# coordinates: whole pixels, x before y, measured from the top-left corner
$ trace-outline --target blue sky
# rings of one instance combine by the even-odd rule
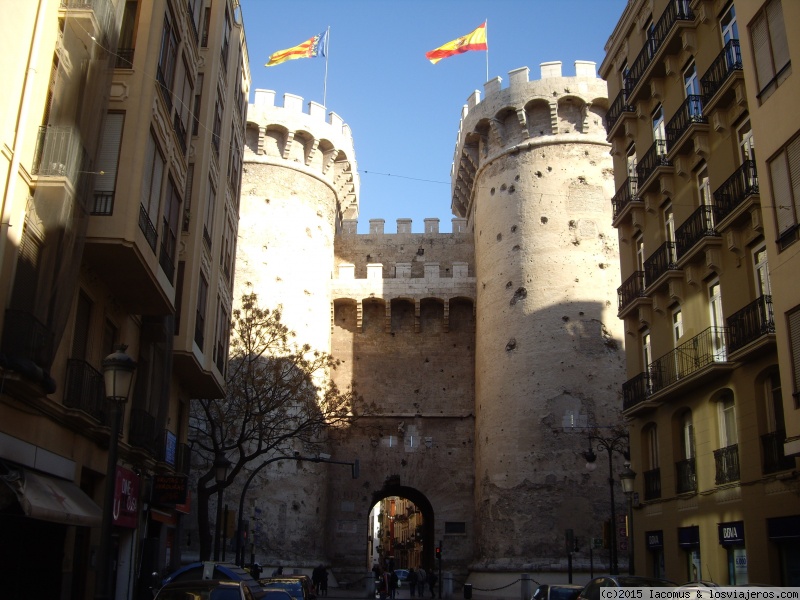
[[[361,184],[358,233],[367,233],[370,219],[385,218],[385,233],[396,232],[396,218],[413,218],[412,232],[423,232],[423,218],[440,218],[440,232],[451,232],[450,175],[461,109],[475,89],[484,90],[487,52],[470,52],[444,59],[433,66],[424,53],[470,32],[487,19],[489,79],[500,76],[507,87],[509,71],[528,66],[531,80],[538,79],[541,62],[562,61],[564,76],[574,75],[574,60],[603,61],[605,45],[628,0],[241,0],[252,77],[251,102],[255,88],[276,91],[276,104],[282,105],[284,92],[300,95],[306,101],[323,102],[326,61],[322,58],[292,60],[269,68],[264,66],[272,52],[295,46],[330,27],[326,98],[327,110],[339,114],[352,129]]]

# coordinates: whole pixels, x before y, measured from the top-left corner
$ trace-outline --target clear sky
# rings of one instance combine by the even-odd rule
[[[451,232],[450,174],[462,106],[474,90],[483,91],[487,70],[487,52],[473,51],[444,59],[434,65],[425,58],[425,53],[468,33],[487,20],[489,79],[501,76],[503,88],[508,85],[508,71],[528,66],[531,80],[539,79],[541,62],[561,61],[563,76],[573,76],[575,60],[603,61],[605,45],[628,0],[241,0],[252,77],[251,102],[255,88],[276,91],[276,105],[283,105],[283,93],[297,94],[307,101],[323,102],[324,90],[326,110],[337,113],[352,129],[361,185],[358,233],[367,233],[370,219],[385,219],[385,233],[396,233],[396,218],[413,218],[412,232],[423,232],[423,218],[440,218],[440,232]],[[330,27],[327,86],[325,58],[296,59],[265,68],[270,54],[299,44]]]

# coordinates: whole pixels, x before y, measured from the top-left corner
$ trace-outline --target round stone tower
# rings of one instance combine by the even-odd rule
[[[257,292],[261,308],[282,307],[282,322],[295,333],[297,345],[309,344],[312,350],[330,352],[331,320],[330,282],[334,266],[334,237],[344,219],[356,219],[358,212],[359,183],[351,130],[338,115],[313,102],[308,102],[306,112],[302,97],[285,93],[282,107],[275,105],[275,91],[255,90],[254,104],[248,107],[235,278],[234,305],[238,304],[244,293]],[[243,516],[248,519],[257,514],[255,540],[259,552],[292,560],[312,561],[324,558],[324,537],[319,534],[320,523],[325,523],[328,503],[324,464],[285,461],[276,463],[263,473],[271,483],[266,491],[261,488],[262,479],[256,479],[250,488]]]
[[[625,376],[622,326],[616,315],[616,290],[619,285],[617,237],[612,225],[613,174],[603,120],[608,107],[606,83],[595,76],[595,63],[578,61],[575,76],[561,76],[561,62],[543,63],[541,80],[529,82],[528,67],[509,72],[509,86],[502,89],[500,77],[485,83],[485,99],[476,91],[463,109],[452,174],[452,206],[454,214],[467,218],[475,240],[477,292],[475,410],[476,515],[477,549],[473,569],[548,569],[567,560],[564,545],[565,530],[572,529],[577,537],[602,537],[602,523],[610,517],[607,469],[591,477],[579,452],[588,449],[590,427],[620,425],[621,400],[618,394]]]

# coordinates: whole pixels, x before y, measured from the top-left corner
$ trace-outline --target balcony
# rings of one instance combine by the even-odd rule
[[[645,261],[644,268],[646,288],[648,293],[657,288],[663,282],[662,278],[669,275],[680,276],[680,272],[677,267],[676,242],[665,242],[652,254]]]
[[[776,430],[776,431],[761,435],[761,443],[763,456],[762,471],[765,475],[787,470],[791,470],[795,468],[795,457],[786,457],[784,453],[784,442],[786,438],[786,434],[785,430]]]
[[[615,223],[623,214],[632,202],[636,202],[641,200],[638,193],[637,177],[628,177],[612,198],[613,218]]]
[[[693,137],[700,132],[708,132],[708,119],[703,110],[703,95],[689,95],[666,125],[665,129],[668,152],[671,157],[694,150]]]
[[[740,471],[738,449],[738,444],[734,444],[714,451],[716,473],[715,482],[718,485],[734,482],[740,480]]]
[[[77,20],[79,23],[77,27],[73,25],[72,29],[88,47],[94,39],[99,40],[106,36],[110,35],[114,20],[113,7],[110,0],[60,0],[61,17]]]
[[[645,271],[636,271],[617,289],[618,299],[618,316],[624,319],[624,315],[638,299],[647,297],[645,291]]]
[[[644,88],[644,84],[650,77],[665,75],[663,60],[664,56],[680,51],[684,44],[677,35],[680,30],[688,26],[694,27],[694,15],[689,6],[689,0],[671,0],[658,20],[650,37],[630,67],[626,81],[626,87],[632,91],[628,99],[632,104],[641,93]]]
[[[54,337],[52,331],[32,314],[24,310],[6,309],[5,314],[1,352],[8,357],[31,362],[40,367],[48,367],[52,359]]]
[[[105,392],[103,375],[84,360],[74,359],[68,359],[63,402],[65,406],[83,411],[101,423],[105,423]]]
[[[77,128],[70,126],[40,126],[38,132],[31,173],[40,177],[54,177],[65,178],[71,185],[73,189],[77,189],[80,175],[86,160],[86,153],[81,143],[80,133]]]
[[[755,162],[747,159],[713,194],[714,204],[720,228],[723,229],[743,216],[752,205],[759,200],[753,197],[759,196],[759,185]]]
[[[738,39],[731,39],[726,44],[723,49],[700,80],[702,90],[706,103],[709,112],[719,107],[725,107],[729,105],[731,100],[735,95],[735,89],[737,85],[741,86],[743,81],[742,62],[739,41]],[[739,93],[744,95],[743,87]]]
[[[675,462],[676,470],[676,494],[688,493],[697,491],[697,481],[695,460],[692,458]]]
[[[113,213],[114,199],[115,193],[112,191],[95,191],[93,197],[94,198],[92,208],[90,212],[91,216],[111,216]]]
[[[703,248],[696,248],[700,242],[709,238],[715,238],[713,245],[716,246],[720,244],[719,235],[715,228],[714,207],[705,205],[697,208],[683,224],[676,229],[676,249],[679,263],[684,264]]]
[[[775,325],[773,316],[772,295],[763,295],[726,319],[728,331],[728,350],[732,354],[754,343],[775,332]],[[757,348],[749,349],[763,351],[763,344],[756,344]],[[774,343],[774,339],[768,342]]]
[[[629,416],[639,410],[652,408],[673,397],[680,397],[683,392],[733,369],[736,365],[727,361],[726,327],[710,327],[698,335],[685,342],[648,365],[647,372],[641,373],[622,385],[623,411]]]
[[[152,222],[146,209],[143,205],[140,205],[139,216],[139,227],[152,250],[155,253],[157,241],[157,232],[155,227]]]
[[[660,468],[656,468],[644,472],[644,500],[652,500],[661,498],[661,487]]]
[[[615,137],[618,130],[617,125],[621,125],[625,118],[631,118],[635,119],[635,107],[628,103],[627,99],[628,95],[628,89],[622,89],[612,103],[606,114],[606,128],[608,140]]]
[[[643,195],[650,188],[657,178],[655,176],[661,172],[670,172],[672,169],[672,163],[667,156],[667,144],[666,140],[656,139],[652,145],[647,151],[637,165],[636,169],[637,177],[637,182],[639,186],[638,193]]]
[[[155,417],[144,410],[140,409],[132,409],[130,415],[129,437],[128,438],[130,445],[146,450],[150,455],[155,455],[157,450],[156,429],[156,424]]]
[[[174,262],[175,240],[168,235],[169,229],[169,224],[166,218],[163,219],[162,240],[159,256],[159,263],[170,284],[174,284],[174,276],[175,266]]]

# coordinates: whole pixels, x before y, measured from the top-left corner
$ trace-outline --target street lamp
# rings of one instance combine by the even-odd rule
[[[100,549],[97,560],[95,599],[100,600],[111,598],[112,552],[112,533],[116,470],[120,430],[120,418],[123,407],[129,396],[136,364],[126,352],[127,346],[119,345],[116,350],[102,361],[106,397],[110,404],[109,420],[111,428],[108,451],[101,528]]]
[[[596,449],[600,452],[604,451],[608,454],[609,462],[609,474],[610,504],[610,575],[619,575],[617,552],[617,540],[615,506],[614,487],[613,453],[616,452],[622,455],[627,462],[629,458],[628,445],[628,433],[620,433],[613,437],[606,438],[592,435],[589,436],[590,444],[589,450],[583,453],[586,463],[586,467],[589,471],[593,471],[597,468],[595,463],[597,456],[592,447],[592,443],[597,443]]]
[[[620,479],[623,490],[628,499],[628,518],[629,522],[628,533],[628,549],[629,575],[633,576],[635,573],[634,558],[634,540],[633,517],[633,504],[634,482],[637,474],[630,468],[630,463],[626,463],[625,468],[620,475]]]
[[[217,508],[216,531],[214,543],[214,562],[219,561],[220,551],[220,541],[222,533],[222,506],[224,489],[223,484],[227,477],[227,471],[231,463],[220,450],[216,455],[213,465],[215,470],[215,480],[217,484]]]

